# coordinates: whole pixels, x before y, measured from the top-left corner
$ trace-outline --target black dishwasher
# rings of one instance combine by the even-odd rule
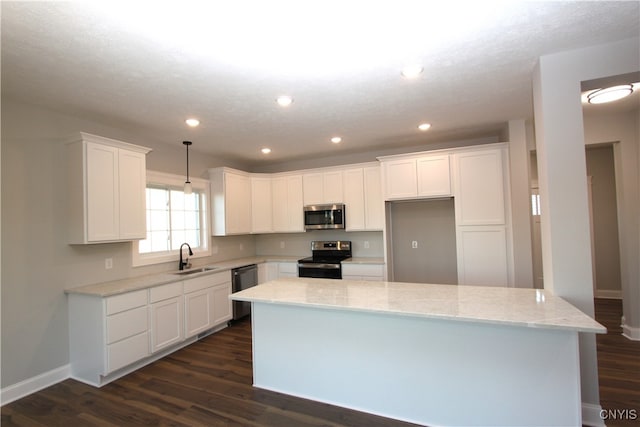
[[[233,293],[241,291],[257,285],[257,264],[252,264],[241,267],[232,269],[232,291]],[[251,313],[251,305],[249,302],[239,301],[233,301],[233,320],[239,319]]]

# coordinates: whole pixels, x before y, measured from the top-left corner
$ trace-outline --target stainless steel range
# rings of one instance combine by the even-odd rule
[[[342,279],[341,261],[352,257],[351,245],[351,241],[313,241],[311,244],[312,256],[310,257],[298,260],[298,277]]]

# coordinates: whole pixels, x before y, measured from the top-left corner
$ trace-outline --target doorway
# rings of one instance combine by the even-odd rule
[[[590,216],[592,223],[592,256],[594,291],[594,296],[600,298],[622,298],[621,285],[620,253],[615,172],[614,156],[612,143],[591,145],[585,148],[590,198]],[[535,288],[543,288],[541,236],[540,223],[540,210],[545,208],[540,206],[537,185],[537,176],[533,176],[531,194],[532,208],[531,217],[532,225],[533,257]],[[537,171],[535,152],[531,154],[532,171]]]

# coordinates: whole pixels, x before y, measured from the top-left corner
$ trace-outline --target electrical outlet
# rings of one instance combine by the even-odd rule
[[[411,245],[413,249],[419,248],[418,247],[418,242],[415,240],[413,240]]]
[[[241,242],[239,245],[239,250],[242,251],[243,251],[244,247],[244,246]]]
[[[106,258],[105,261],[105,269],[112,269],[113,267],[113,259],[111,258]]]
[[[280,249],[284,249],[285,247],[285,243],[284,241],[280,241]]]
[[[365,249],[369,249],[370,248],[370,244],[369,241],[364,241],[364,247]]]
[[[217,245],[213,245],[215,246],[212,246],[211,251],[212,251],[212,255],[218,254],[219,249]]]

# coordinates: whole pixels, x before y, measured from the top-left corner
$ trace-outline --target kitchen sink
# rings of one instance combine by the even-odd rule
[[[197,268],[178,271],[173,273],[173,274],[180,275],[187,275],[206,272],[211,271],[218,269],[218,267],[200,267],[202,268]]]

